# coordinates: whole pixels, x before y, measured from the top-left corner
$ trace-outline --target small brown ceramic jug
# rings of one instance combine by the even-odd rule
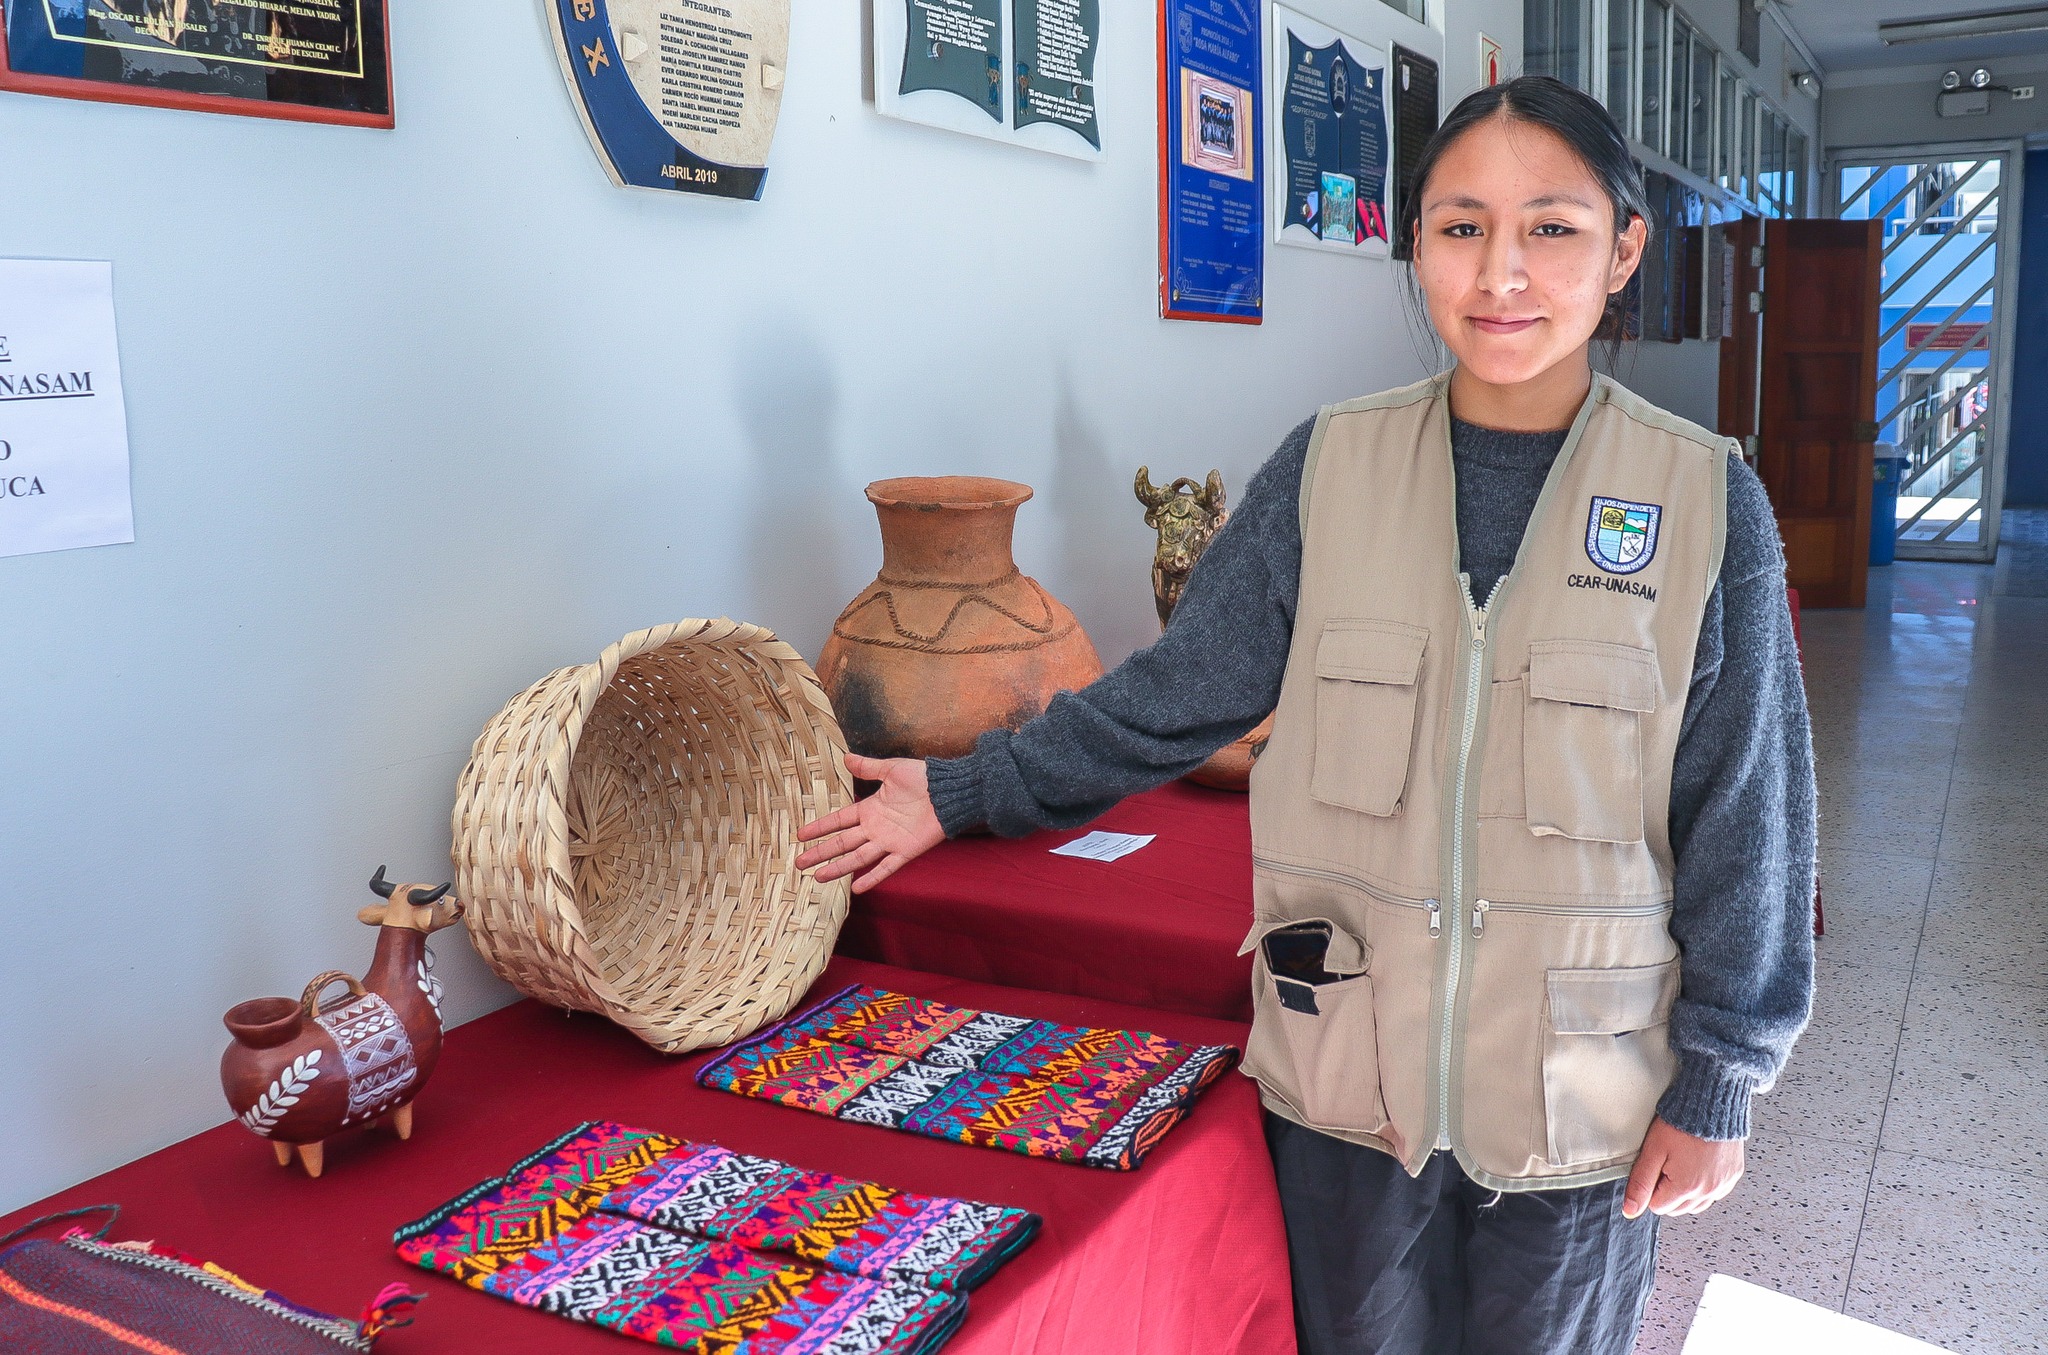
[[[391,885],[380,867],[370,886],[385,902],[364,907],[358,919],[381,928],[372,964],[362,981],[336,970],[312,979],[298,1000],[266,996],[239,1003],[223,1017],[233,1040],[221,1059],[222,1084],[232,1111],[250,1131],[271,1141],[279,1165],[290,1165],[294,1149],[307,1174],[318,1178],[324,1166],[324,1140],[343,1129],[387,1120],[402,1140],[411,1136],[412,1103],[434,1068],[442,1041],[439,982],[431,975],[424,938],[461,918],[462,904],[446,897],[452,886]],[[347,984],[348,997],[323,1006],[321,995],[335,984]]]

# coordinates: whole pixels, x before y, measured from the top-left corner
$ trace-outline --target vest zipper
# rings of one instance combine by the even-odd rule
[[[1426,910],[1428,915],[1429,933],[1434,940],[1441,934],[1441,905],[1438,899],[1411,899],[1390,894],[1358,876],[1334,870],[1279,862],[1255,854],[1252,859],[1256,867],[1276,872],[1324,880],[1352,887],[1383,903],[1402,908]]]
[[[1470,629],[1461,730],[1454,781],[1451,870],[1446,897],[1458,902],[1465,898],[1467,805],[1470,765],[1476,737],[1480,698],[1479,686],[1484,673],[1487,613],[1507,576],[1497,579],[1484,604],[1472,605],[1469,573],[1459,573],[1460,599],[1465,603]],[[1450,1118],[1455,1012],[1462,965],[1461,929],[1454,927],[1446,954],[1438,1065],[1438,1149],[1453,1149]]]
[[[1504,912],[1575,916],[1604,916],[1621,917],[1654,916],[1670,911],[1672,906],[1669,902],[1654,904],[1619,906],[1593,905],[1543,905],[1495,902],[1481,898],[1475,901],[1472,916],[1472,931],[1475,938],[1483,936],[1486,915],[1491,912]]]

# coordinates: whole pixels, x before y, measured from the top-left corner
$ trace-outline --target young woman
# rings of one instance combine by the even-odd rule
[[[963,760],[852,762],[880,792],[807,828],[801,865],[867,889],[946,836],[980,824],[1005,835],[1082,824],[1125,796],[1187,772],[1277,707],[1275,733],[1253,776],[1255,1015],[1244,1068],[1259,1081],[1288,1235],[1304,1352],[1629,1352],[1654,1278],[1657,1216],[1703,1211],[1741,1176],[1751,1096],[1770,1087],[1810,1009],[1814,819],[1810,740],[1773,517],[1761,486],[1727,441],[1650,406],[1593,371],[1588,349],[1641,259],[1647,230],[1638,169],[1604,109],[1559,81],[1527,76],[1466,98],[1428,145],[1403,223],[1427,316],[1456,363],[1437,379],[1324,409],[1285,440],[1205,555],[1161,641],[1016,732],[990,731]]]

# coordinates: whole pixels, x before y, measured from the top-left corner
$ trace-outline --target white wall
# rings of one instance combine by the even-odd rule
[[[490,0],[392,5],[399,128],[387,133],[0,95],[0,255],[113,259],[133,448],[136,544],[0,561],[0,1024],[0,1208],[10,1207],[227,1118],[215,1075],[228,1005],[367,961],[372,935],[352,920],[379,861],[403,878],[445,874],[452,788],[477,729],[509,696],[555,666],[586,661],[624,632],[669,619],[727,614],[770,625],[814,657],[832,618],[880,563],[864,482],[891,474],[975,471],[1036,485],[1018,525],[1019,562],[1072,605],[1111,662],[1153,636],[1147,538],[1128,484],[1141,461],[1163,476],[1222,468],[1233,490],[1316,404],[1397,384],[1420,373],[1385,264],[1274,249],[1263,328],[1157,320],[1153,6],[1108,2],[1100,87],[1108,162],[1095,167],[880,119],[862,103],[862,13],[851,0],[797,0],[791,76],[765,202],[744,205],[620,191],[607,184],[573,115],[536,5]],[[1473,83],[1475,23],[1519,51],[1520,3],[1486,0],[1454,11],[1446,95]],[[510,998],[454,931],[437,943],[457,1020]],[[1333,22],[1378,0],[1309,0]]]
[[[2036,56],[1943,63],[1846,73],[1831,80],[1825,96],[1824,137],[1828,149],[2037,136],[2048,131],[2048,62]],[[1979,64],[1991,70],[1995,83],[2011,86],[2034,85],[2038,92],[2032,101],[2016,101],[2004,93],[1992,93],[1990,113],[1978,116],[1943,118],[1935,111],[1941,73],[1952,68],[1966,75]]]

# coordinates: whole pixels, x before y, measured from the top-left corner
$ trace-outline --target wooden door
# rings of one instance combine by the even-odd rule
[[[1765,228],[1761,398],[1757,468],[1774,506],[1787,557],[1788,579],[1807,607],[1862,607],[1867,583],[1877,363],[1881,248],[1879,221],[1799,219],[1770,221]]]
[[[1731,265],[1723,301],[1728,325],[1720,346],[1718,432],[1742,440],[1746,456],[1754,461],[1756,453],[1757,416],[1762,305],[1762,224],[1759,218],[1746,214],[1720,228],[1727,244],[1723,258]]]

